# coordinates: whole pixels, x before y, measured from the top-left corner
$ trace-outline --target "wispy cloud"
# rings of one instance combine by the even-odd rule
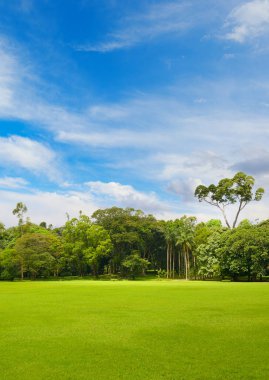
[[[229,15],[227,19],[225,24],[225,28],[227,31],[225,35],[226,39],[235,41],[236,42],[242,43],[254,40],[259,37],[269,34],[269,0],[255,0],[251,1],[245,2],[234,8]]]
[[[255,125],[255,139],[263,142],[264,134],[268,134],[268,117],[249,110],[247,115],[245,110],[240,110],[240,99],[234,107],[234,99],[242,97],[245,104],[245,95],[259,90],[259,97],[268,97],[268,87],[261,88],[259,84],[248,84],[241,82],[233,83],[216,82],[196,83],[184,83],[169,89],[161,89],[162,94],[142,93],[131,94],[117,103],[92,104],[87,108],[75,111],[47,100],[39,95],[38,88],[38,81],[32,71],[27,68],[32,64],[22,65],[23,58],[8,49],[6,44],[0,44],[1,59],[0,64],[0,118],[21,120],[35,125],[35,128],[42,128],[50,132],[58,141],[74,145],[85,145],[96,148],[122,148],[147,149],[150,154],[153,149],[165,150],[168,145],[170,152],[178,151],[188,144],[190,149],[198,143],[203,146],[213,143],[218,144],[221,136],[223,146],[225,140],[227,146],[232,146],[236,135],[241,138],[243,131],[245,140],[252,134]],[[227,133],[227,126],[233,129],[233,136]]]
[[[0,188],[14,189],[25,188],[29,183],[25,179],[18,177],[4,177],[0,178]]]
[[[164,180],[168,181],[178,177],[184,178],[192,176],[195,173],[199,173],[200,177],[207,178],[208,174],[217,178],[220,176],[226,175],[227,173],[226,169],[228,160],[222,155],[213,151],[198,150],[191,152],[188,154],[181,154],[159,153],[151,158],[156,162],[158,168],[158,178]]]
[[[131,147],[134,149],[144,149],[147,147],[152,147],[157,145],[161,145],[166,140],[170,140],[162,134],[158,134],[153,138],[154,131],[142,132],[125,129],[121,129],[111,130],[105,128],[100,132],[96,131],[82,132],[79,131],[77,132],[59,131],[56,136],[56,139],[61,142],[100,148],[126,148]]]
[[[55,181],[59,179],[59,173],[57,167],[55,164],[56,158],[56,154],[48,147],[39,142],[26,138],[18,136],[12,136],[8,137],[0,137],[0,166],[7,166],[15,168],[19,167],[20,168],[25,169],[34,173],[44,175],[50,179]]]
[[[134,14],[121,20],[121,26],[114,32],[107,36],[107,39],[97,44],[89,44],[77,45],[74,49],[81,51],[103,52],[104,53],[133,46],[139,43],[153,40],[158,37],[170,34],[181,33],[191,27],[192,23],[190,15],[188,12],[190,8],[186,2],[164,2],[157,4],[153,4],[144,9],[138,14]]]
[[[127,154],[132,155],[135,150],[143,150],[147,157],[152,157],[157,150],[160,156],[168,150],[172,156],[180,151],[196,152],[199,145],[199,151],[220,151],[225,156],[230,156],[236,144],[239,140],[246,146],[251,146],[254,134],[256,143],[264,146],[264,137],[268,135],[268,115],[257,111],[258,104],[253,104],[247,109],[241,108],[241,97],[244,105],[248,100],[245,94],[251,94],[255,91],[262,97],[267,98],[269,94],[265,81],[262,88],[259,83],[247,83],[240,81],[228,83],[223,82],[185,83],[170,89],[162,89],[162,94],[138,93],[131,95],[116,103],[91,104],[88,108],[75,112],[67,107],[54,104],[39,96],[35,88],[36,84],[33,73],[21,64],[22,59],[4,46],[0,46],[1,59],[0,64],[0,117],[22,120],[35,125],[35,128],[43,128],[51,134],[58,142],[67,143],[73,146],[87,146],[95,149],[102,148],[112,149],[116,148],[129,149]],[[180,172],[176,163],[181,161],[176,157],[172,166],[173,158],[165,163],[159,160],[158,178],[163,177],[174,179]],[[110,158],[110,164],[121,165],[125,166],[127,162],[117,155]],[[230,166],[243,160],[238,152]],[[134,155],[131,160],[131,165],[139,158]],[[18,140],[12,140],[13,145],[20,145]],[[227,128],[234,132],[227,134]],[[206,157],[198,158],[201,162]],[[235,97],[237,101],[235,108],[234,104]],[[3,140],[7,145],[8,140]],[[47,157],[52,157],[50,152]],[[174,177],[169,175],[174,172]],[[200,100],[206,98],[206,102]],[[144,163],[143,167],[148,166]]]
[[[257,177],[262,180],[261,185],[268,184],[264,177],[263,152],[267,144],[269,118],[267,109],[263,106],[259,110],[260,100],[269,98],[268,85],[266,79],[262,84],[250,81],[199,81],[176,84],[170,88],[161,88],[153,93],[131,93],[117,102],[93,104],[76,111],[48,100],[37,91],[39,84],[28,63],[23,65],[23,57],[7,47],[0,45],[1,58],[0,65],[0,117],[4,119],[18,119],[33,125],[36,133],[38,128],[46,130],[48,138],[57,140],[58,146],[62,143],[68,144],[79,158],[80,150],[87,152],[88,157],[93,158],[102,156],[99,166],[115,169],[115,182],[104,182],[92,183],[87,195],[85,191],[79,193],[69,192],[64,195],[64,205],[68,204],[69,197],[78,197],[77,205],[87,204],[88,199],[94,199],[94,205],[112,205],[116,203],[123,206],[128,205],[152,211],[159,215],[171,215],[172,206],[162,202],[156,194],[159,189],[175,194],[182,206],[179,212],[185,213],[187,207],[190,212],[200,213],[193,200],[192,206],[186,206],[186,200],[190,201],[195,185],[202,182],[209,183],[222,176],[231,175],[238,167],[250,168],[245,158],[252,159],[253,141],[260,150],[255,157]],[[20,168],[58,181],[60,176],[57,170],[57,155],[50,147],[36,139],[13,136],[0,138],[0,158],[3,165]],[[134,186],[119,184],[117,174],[128,168],[129,177],[151,181],[156,193],[139,192]],[[252,94],[257,91],[259,102],[256,104]],[[112,149],[117,149],[117,154],[112,153]],[[239,148],[239,142],[244,149]]]
[[[0,38],[0,57],[1,55],[0,64],[0,114],[2,114],[8,110],[12,105],[13,92],[14,88],[18,85],[19,81],[19,77],[15,75],[18,69],[21,74],[23,70],[19,70],[16,58],[10,53],[6,51],[7,42],[2,38]]]

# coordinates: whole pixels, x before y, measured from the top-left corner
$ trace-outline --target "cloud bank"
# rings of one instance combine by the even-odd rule
[[[227,18],[225,26],[229,31],[226,33],[225,38],[236,42],[241,43],[252,41],[262,36],[269,34],[269,0],[255,0],[241,4],[233,9]]]

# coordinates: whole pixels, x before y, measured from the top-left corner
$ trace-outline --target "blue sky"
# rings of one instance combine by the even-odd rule
[[[8,225],[16,223],[11,211],[17,202],[22,201],[27,204],[30,216],[35,223],[45,220],[57,226],[65,221],[65,212],[75,216],[80,209],[89,214],[99,207],[119,206],[139,208],[165,219],[179,217],[184,214],[196,215],[201,221],[219,215],[208,206],[198,203],[193,196],[194,188],[201,183],[208,184],[241,170],[255,176],[258,185],[269,187],[268,123],[269,119],[269,0],[240,1],[236,0],[173,1],[73,0],[0,0],[0,198],[1,220]],[[268,197],[263,202],[248,207],[243,216],[252,219],[269,217]]]

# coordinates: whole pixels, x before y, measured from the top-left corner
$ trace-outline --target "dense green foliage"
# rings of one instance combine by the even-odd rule
[[[195,217],[184,217],[171,221],[158,221],[151,215],[146,215],[141,211],[128,208],[124,209],[114,207],[96,211],[91,218],[80,213],[78,217],[67,221],[64,226],[54,229],[43,222],[38,226],[30,222],[29,217],[25,221],[20,218],[18,226],[6,229],[0,224],[0,276],[1,280],[23,279],[28,278],[32,279],[65,276],[121,276],[133,278],[145,274],[148,270],[162,277],[172,278],[203,279],[261,280],[269,275],[269,225],[267,221],[253,225],[248,221],[244,221],[236,228],[232,229],[224,228],[219,220],[211,220],[206,223],[197,223]],[[20,209],[25,205],[20,204]]]
[[[160,380],[267,380],[269,376],[268,347],[269,336],[268,303],[268,283],[187,282],[171,281],[123,281],[111,282],[83,281],[38,281],[34,282],[0,283],[0,311],[1,315],[0,332],[0,355],[1,379],[6,380],[68,380],[137,379]]]
[[[150,264],[149,261],[140,257],[139,254],[132,254],[125,259],[122,264],[123,268],[127,274],[129,274],[134,280],[135,276],[138,276],[144,274],[146,269]]]
[[[18,226],[6,229],[0,222],[0,280],[12,280],[16,278],[41,278],[65,276],[122,276],[134,278],[139,275],[145,275],[147,269],[161,277],[193,279],[220,279],[229,278],[233,280],[247,279],[248,281],[262,279],[269,274],[269,221],[254,225],[247,221],[242,222],[235,228],[240,213],[250,201],[260,201],[264,193],[264,189],[253,190],[255,181],[253,177],[239,171],[232,179],[224,178],[216,185],[212,184],[208,186],[201,185],[196,188],[195,195],[200,201],[205,201],[221,210],[227,226],[225,229],[219,220],[211,220],[206,223],[197,224],[196,217],[184,216],[179,219],[167,221],[159,221],[154,216],[145,214],[139,209],[114,207],[95,211],[91,217],[84,215],[80,212],[78,218],[68,219],[64,226],[56,228],[43,222],[38,226],[32,223],[26,215],[27,207],[20,201],[12,213],[18,217]],[[238,208],[232,225],[228,222],[225,209],[232,204],[237,204]]]

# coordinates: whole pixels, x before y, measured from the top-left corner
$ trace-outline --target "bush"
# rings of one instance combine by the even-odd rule
[[[166,278],[167,276],[167,271],[165,270],[159,269],[157,272],[157,277],[160,278]]]
[[[0,279],[0,280],[7,281],[13,281],[15,277],[14,273],[12,273],[12,271],[7,270],[9,269],[5,269],[1,272]]]

